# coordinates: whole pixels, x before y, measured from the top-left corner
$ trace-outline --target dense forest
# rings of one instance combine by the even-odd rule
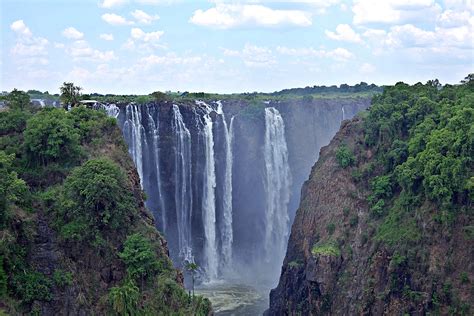
[[[31,106],[28,94],[15,90],[6,97],[8,108],[0,110],[0,314],[102,314],[133,315],[145,314],[164,315],[207,315],[210,311],[209,300],[192,296],[184,290],[182,273],[173,268],[164,239],[155,228],[152,216],[144,206],[145,195],[140,187],[139,180],[115,119],[108,117],[104,112],[76,106],[69,112],[59,108],[39,108]]]
[[[330,145],[322,149],[320,157],[303,189],[302,198],[292,231],[279,285],[271,294],[270,311],[276,315],[317,313],[350,314],[354,313],[393,314],[472,314],[474,268],[472,264],[474,235],[474,79],[470,74],[458,85],[442,85],[436,80],[410,85],[403,83],[385,87],[382,94],[374,96],[371,107],[352,121],[346,121]]]

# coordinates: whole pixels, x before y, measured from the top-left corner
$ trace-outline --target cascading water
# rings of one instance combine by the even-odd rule
[[[201,104],[205,106],[205,113],[203,117],[204,123],[203,129],[205,152],[205,162],[203,196],[203,203],[202,207],[203,211],[203,218],[205,238],[204,251],[205,259],[207,262],[206,270],[209,280],[216,280],[218,275],[219,259],[217,250],[216,229],[216,209],[215,200],[216,176],[214,152],[213,123],[210,113],[212,112],[212,108],[202,102]]]
[[[229,268],[232,260],[232,251],[233,237],[232,218],[233,214],[232,203],[232,177],[233,155],[232,145],[233,137],[233,123],[234,117],[231,118],[229,129],[228,128],[221,102],[217,100],[217,114],[222,115],[222,119],[224,128],[225,154],[225,178],[223,188],[223,220],[221,232],[222,232],[221,241],[222,265],[225,268]]]
[[[148,126],[152,133],[153,137],[153,157],[155,164],[156,180],[156,184],[159,204],[158,207],[161,214],[161,223],[163,232],[166,233],[167,220],[166,215],[166,206],[164,201],[164,197],[161,178],[160,158],[159,145],[159,119],[158,112],[156,112],[156,118],[154,118],[153,113],[154,108],[147,106],[146,111],[148,118]]]
[[[141,181],[140,182],[142,189],[144,181],[143,168],[143,144],[147,145],[146,144],[145,130],[141,123],[141,107],[135,104],[128,104],[126,107],[126,120],[123,128],[126,138],[131,140],[131,143],[129,145],[129,152],[134,162]]]
[[[345,110],[343,105],[342,107],[342,121],[346,120],[345,119]]]
[[[192,250],[191,235],[192,199],[192,188],[191,167],[192,163],[191,150],[191,135],[189,130],[186,126],[178,106],[174,104],[172,108],[173,112],[172,128],[175,136],[175,199],[178,235],[179,257],[185,262],[194,262],[194,258]]]
[[[285,137],[285,127],[283,119],[281,115],[277,109],[271,107],[265,109],[264,159],[265,165],[265,189],[266,193],[265,226],[265,240],[264,244],[265,254],[265,262],[268,263],[277,261],[279,265],[284,257],[289,228],[289,223],[288,206],[290,195],[291,176],[289,166],[287,145]]]

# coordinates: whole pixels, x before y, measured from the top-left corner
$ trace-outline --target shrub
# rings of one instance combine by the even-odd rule
[[[51,288],[52,284],[51,280],[41,273],[32,271],[22,271],[13,276],[13,286],[16,294],[21,298],[23,302],[30,303],[35,300],[45,301],[49,301],[52,299],[52,295]]]
[[[355,157],[351,150],[345,145],[343,144],[344,145],[340,145],[336,152],[336,159],[338,163],[342,168],[346,168],[353,165],[355,162]]]
[[[9,210],[13,204],[21,204],[22,200],[25,196],[27,192],[27,187],[24,181],[18,178],[16,172],[12,171],[12,164],[14,159],[14,155],[6,155],[4,151],[0,151],[0,229],[7,223],[7,219],[9,215]]]
[[[332,235],[334,233],[335,229],[335,224],[333,223],[331,223],[327,225],[326,229],[329,235]]]
[[[152,248],[150,242],[140,234],[136,233],[128,236],[124,244],[124,250],[118,255],[125,263],[127,267],[127,272],[130,277],[135,280],[140,279],[144,279],[153,275],[160,270],[160,263],[157,258],[156,252]]]
[[[133,280],[127,279],[123,285],[114,287],[111,288],[109,294],[109,301],[112,307],[113,311],[119,315],[138,315],[138,306],[140,295],[139,289]]]
[[[328,242],[319,243],[315,244],[311,250],[311,253],[315,256],[320,255],[337,257],[341,255],[340,249],[339,248],[335,242],[328,241]]]
[[[73,281],[73,278],[71,273],[60,269],[58,269],[54,271],[53,275],[53,279],[56,285],[60,287],[63,287],[67,285],[71,285]]]

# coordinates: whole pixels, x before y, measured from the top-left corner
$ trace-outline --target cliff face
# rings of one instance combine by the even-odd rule
[[[458,213],[447,226],[432,217],[441,210],[436,204],[425,201],[422,205],[407,206],[412,213],[411,218],[416,224],[411,228],[411,221],[401,222],[398,227],[402,236],[399,243],[388,243],[381,239],[379,229],[384,221],[374,216],[367,201],[371,192],[367,183],[362,182],[354,175],[353,168],[342,168],[335,157],[339,147],[344,144],[354,153],[358,166],[370,166],[374,161],[374,153],[364,145],[364,125],[361,118],[355,118],[351,121],[344,121],[339,131],[329,144],[321,149],[320,156],[302,190],[300,205],[295,218],[278,286],[271,291],[269,315],[399,315],[403,314],[424,315],[428,312],[444,314],[450,313],[467,315],[474,300],[472,285],[474,273],[474,250],[470,228],[472,224],[472,206],[467,205],[467,211]]]

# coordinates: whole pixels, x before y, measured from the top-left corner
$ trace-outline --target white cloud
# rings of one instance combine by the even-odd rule
[[[47,46],[49,43],[47,39],[39,37],[28,37],[23,39],[18,40],[11,50],[11,53],[16,56],[30,56],[30,57],[42,55],[47,55]]]
[[[114,25],[128,25],[135,24],[131,21],[126,20],[124,17],[123,17],[119,15],[112,13],[107,13],[102,15],[102,19],[109,24]]]
[[[17,20],[10,25],[11,30],[20,35],[28,36],[32,36],[32,32],[30,30],[25,24],[23,20]]]
[[[137,21],[137,22],[145,24],[151,24],[154,20],[158,20],[160,16],[156,15],[152,16],[141,10],[137,10],[139,9],[132,11],[131,14]]]
[[[350,25],[346,24],[339,24],[336,28],[336,32],[334,32],[327,30],[325,32],[326,36],[334,40],[341,41],[343,41],[355,43],[362,43],[362,41],[360,35],[355,32],[351,27]]]
[[[100,7],[107,8],[109,9],[113,7],[120,6],[128,2],[128,0],[104,0],[99,3],[99,5]]]
[[[111,34],[103,33],[99,35],[100,38],[106,41],[113,41],[114,39],[114,38],[113,34]]]
[[[247,43],[241,51],[227,49],[225,48],[221,48],[225,56],[232,57],[240,57],[246,66],[251,67],[267,67],[272,65],[276,63],[276,60],[273,54],[271,49],[254,45]]]
[[[131,37],[136,40],[138,40],[149,43],[154,43],[158,42],[160,38],[164,33],[163,31],[159,31],[151,32],[147,33],[142,30],[139,28],[132,28],[131,31]]]
[[[311,48],[291,48],[278,46],[277,49],[278,52],[283,55],[287,55],[297,57],[310,57],[327,58],[331,58],[338,61],[346,61],[354,57],[353,53],[344,48],[338,48],[331,50],[317,49]]]
[[[67,38],[70,39],[78,40],[83,38],[84,34],[73,27],[69,27],[64,30],[63,29],[62,35]]]
[[[354,15],[353,20],[354,24],[364,24],[377,23],[390,24],[405,23],[411,21],[429,21],[434,20],[441,11],[441,7],[433,0],[386,0],[382,1],[378,0],[355,0],[352,9]]]
[[[461,11],[457,11],[449,9],[440,14],[437,21],[439,26],[449,28],[461,26],[471,23],[469,21],[474,19],[469,11],[465,10]]]
[[[147,68],[154,65],[186,65],[200,63],[203,59],[199,56],[180,57],[173,53],[170,53],[162,56],[158,56],[153,54],[146,57],[142,57],[137,64],[144,66],[143,67]]]
[[[62,43],[59,43],[55,42],[54,45],[55,48],[60,49],[64,49],[65,47],[66,46]]]
[[[217,3],[216,6],[205,11],[200,9],[195,11],[189,22],[198,25],[222,29],[227,29],[242,26],[252,26],[273,27],[285,25],[305,27],[312,25],[311,16],[308,12],[297,10],[276,10],[262,5],[254,4],[227,4]]]
[[[115,55],[114,51],[111,50],[107,51],[102,51],[91,48],[89,44],[84,40],[77,40],[69,47],[66,50],[75,61],[84,60],[96,62],[107,62],[118,59]]]

